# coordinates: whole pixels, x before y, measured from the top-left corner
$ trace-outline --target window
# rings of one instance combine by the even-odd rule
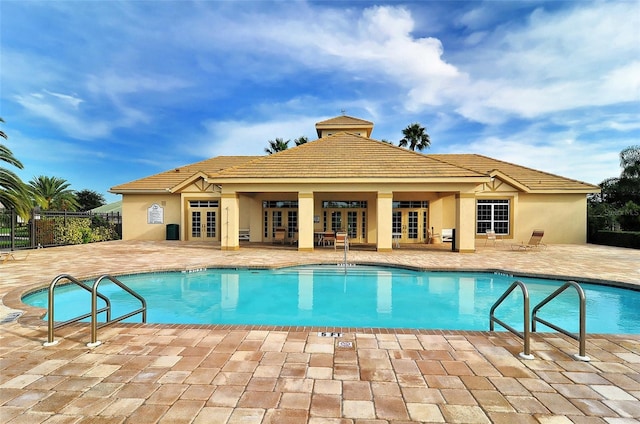
[[[493,229],[496,233],[505,235],[509,234],[510,226],[510,201],[498,199],[491,200],[488,199],[484,200],[477,200],[477,213],[476,218],[477,225],[476,234],[485,234],[486,230]]]
[[[288,222],[287,220],[288,237],[290,238],[294,237],[294,234],[298,231],[297,212],[298,211],[288,211]]]
[[[219,206],[219,202],[217,200],[213,201],[197,200],[195,201],[189,201],[190,207],[194,208],[195,207],[212,208],[216,208]]]
[[[363,208],[367,209],[367,201],[323,201],[323,208]]]
[[[393,208],[408,208],[417,209],[421,208],[422,209],[428,208],[429,201],[393,201]]]
[[[263,208],[298,208],[298,202],[297,200],[295,201],[263,201]]]

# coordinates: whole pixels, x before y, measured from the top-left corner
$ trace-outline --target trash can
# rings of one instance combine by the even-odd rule
[[[454,227],[452,230],[452,251],[457,251],[456,246],[456,230]]]
[[[166,227],[166,240],[179,240],[179,225],[177,224],[168,224]]]

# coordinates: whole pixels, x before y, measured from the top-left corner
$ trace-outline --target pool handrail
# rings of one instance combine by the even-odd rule
[[[526,286],[522,281],[516,280],[509,287],[490,309],[490,331],[494,331],[494,322],[497,323],[512,333],[523,339],[524,343],[524,350],[518,355],[524,359],[534,359],[533,355],[530,352],[529,312],[529,294]],[[494,316],[495,310],[516,287],[520,287],[523,294],[523,308],[524,328],[522,332],[520,332],[511,326]]]
[[[142,314],[142,322],[146,324],[147,307],[145,299],[140,295],[120,281],[114,277],[108,274],[104,274],[95,281],[92,288],[91,337],[91,341],[86,346],[91,347],[100,346],[101,342],[97,340],[97,331],[98,329],[123,320],[138,314]],[[99,311],[97,307],[98,288],[100,284],[104,279],[107,279],[137,299],[141,302],[141,308],[113,319],[108,318],[103,324],[98,325],[97,318]]]
[[[60,328],[87,318],[95,314],[106,312],[107,316],[107,321],[109,321],[111,317],[111,301],[105,296],[97,292],[96,296],[101,298],[106,304],[106,306],[91,312],[59,323],[56,326],[54,319],[54,306],[55,288],[60,281],[65,279],[91,293],[92,293],[92,288],[72,276],[68,274],[60,274],[53,279],[50,284],[48,290],[48,335],[47,342],[44,343],[44,346],[52,346],[58,343],[55,339],[54,333],[55,329]]]
[[[533,308],[532,315],[532,332],[536,332],[536,322],[539,322],[579,342],[579,353],[573,355],[576,359],[587,362],[591,360],[586,354],[586,296],[581,286],[576,281],[568,281]],[[570,287],[576,288],[579,298],[579,333],[576,335],[537,316],[538,311],[544,306],[564,291]]]

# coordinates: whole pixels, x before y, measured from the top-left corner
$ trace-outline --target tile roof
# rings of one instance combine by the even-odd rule
[[[368,137],[370,136],[374,126],[373,122],[345,115],[340,116],[316,123],[316,130],[319,138],[321,135],[322,130],[350,131],[358,129],[365,129]]]
[[[198,172],[202,172],[208,175],[214,174],[224,169],[229,168],[252,160],[260,156],[219,156],[195,163],[179,167],[157,174],[113,187],[109,191],[116,193],[123,191],[165,191],[175,186],[188,179]]]
[[[263,156],[220,156],[177,168],[110,188],[113,193],[140,192],[167,192],[173,188],[179,191],[180,185],[189,183],[189,179],[200,173],[218,180],[222,183],[229,180],[257,180],[261,182],[283,180],[324,179],[346,181],[358,179],[384,180],[395,179],[413,179],[417,181],[435,181],[446,182],[451,179],[462,180],[495,176],[524,191],[561,192],[597,192],[599,188],[593,185],[476,154],[433,154],[425,155],[383,142],[346,132],[341,132],[275,154]]]
[[[333,126],[338,125],[365,125],[374,126],[373,122],[345,115],[339,116],[322,121],[316,123],[316,126],[321,125],[329,125]]]
[[[215,178],[253,178],[268,179],[293,178],[337,178],[341,179],[366,178],[421,178],[484,177],[488,175],[430,158],[421,154],[383,142],[345,132],[341,132],[271,155],[258,158],[246,163],[221,171]]]
[[[452,165],[463,167],[487,175],[495,175],[517,183],[525,188],[529,191],[554,191],[558,190],[563,191],[581,190],[591,192],[596,192],[600,190],[598,186],[533,169],[488,157],[476,154],[431,154],[426,156]]]

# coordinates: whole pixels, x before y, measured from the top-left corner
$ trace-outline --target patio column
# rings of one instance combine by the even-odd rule
[[[308,251],[310,252],[314,250],[314,192],[307,193],[299,192],[298,197],[298,251]]]
[[[456,228],[455,235],[456,251],[463,253],[471,253],[475,252],[475,194],[473,193],[456,193]]]
[[[390,193],[377,192],[377,250],[383,252],[388,252],[392,251],[392,223],[393,201],[393,193],[389,192]]]
[[[220,220],[221,246],[221,250],[239,250],[239,199],[237,193],[233,192],[231,193],[221,193],[221,215]]]

